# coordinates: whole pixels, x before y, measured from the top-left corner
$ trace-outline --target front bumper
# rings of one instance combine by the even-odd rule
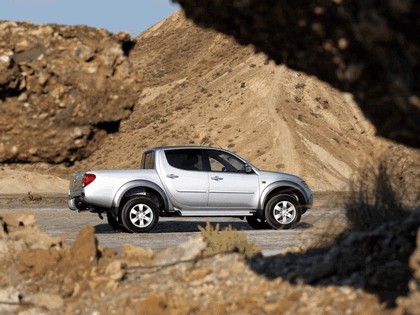
[[[313,194],[311,190],[308,196],[308,204],[306,205],[308,209],[312,208],[314,200],[313,198]]]

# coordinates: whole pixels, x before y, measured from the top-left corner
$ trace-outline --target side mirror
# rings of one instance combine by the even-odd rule
[[[245,165],[245,172],[248,173],[252,173],[253,171],[252,167],[250,165],[246,164]]]

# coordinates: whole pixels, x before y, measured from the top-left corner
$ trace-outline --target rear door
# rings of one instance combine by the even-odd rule
[[[164,156],[162,156],[162,164],[164,172],[162,175],[162,179],[173,204],[180,209],[197,209],[206,207],[208,202],[208,175],[203,166],[203,159],[202,150],[198,149],[170,149],[164,151]]]

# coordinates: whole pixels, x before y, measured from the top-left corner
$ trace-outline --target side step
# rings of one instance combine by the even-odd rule
[[[251,216],[257,211],[255,210],[177,210],[176,212],[180,214],[181,216],[200,217],[236,217]]]

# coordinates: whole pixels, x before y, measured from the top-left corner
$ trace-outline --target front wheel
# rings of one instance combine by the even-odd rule
[[[148,198],[142,197],[130,199],[123,207],[121,213],[121,219],[124,226],[130,231],[136,233],[142,233],[147,232],[153,229],[158,222],[159,216],[159,211],[155,203]]]
[[[292,196],[285,194],[281,195],[277,195],[270,199],[265,208],[265,216],[267,221],[269,225],[275,229],[286,229],[294,227],[300,220],[301,214],[301,209],[299,204],[297,200]]]

